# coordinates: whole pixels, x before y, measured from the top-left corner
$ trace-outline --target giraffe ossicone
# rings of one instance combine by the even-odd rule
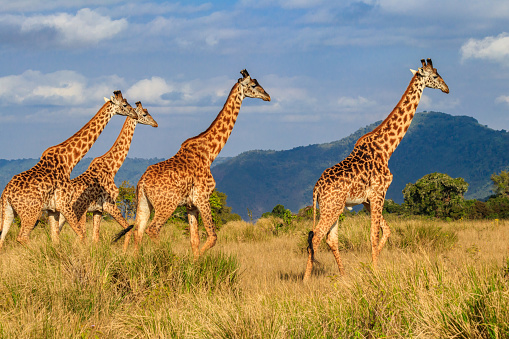
[[[308,233],[308,258],[303,280],[308,280],[312,272],[315,253],[321,240],[326,236],[326,241],[333,253],[340,273],[345,271],[340,257],[338,239],[338,219],[345,207],[351,207],[358,204],[363,204],[371,213],[371,235],[372,257],[373,267],[377,267],[379,254],[390,235],[390,229],[382,215],[382,211],[386,192],[392,180],[392,175],[388,166],[388,161],[409,128],[422,94],[424,87],[440,89],[443,93],[449,93],[449,89],[432,64],[431,59],[421,59],[422,66],[415,71],[409,85],[397,105],[384,121],[372,131],[358,139],[351,154],[341,162],[330,168],[326,169],[318,180],[313,191],[313,230]],[[316,225],[316,215],[317,203],[320,207],[320,218]],[[378,238],[382,229],[382,239]]]

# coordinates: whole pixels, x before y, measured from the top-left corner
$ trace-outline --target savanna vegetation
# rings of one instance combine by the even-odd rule
[[[313,223],[303,216],[295,217],[288,223],[273,214],[256,222],[230,221],[220,227],[217,245],[197,261],[193,261],[187,231],[175,221],[169,221],[162,230],[160,242],[156,244],[145,238],[139,255],[122,252],[121,245],[111,245],[110,240],[120,227],[115,222],[103,222],[100,244],[79,244],[70,228],[64,228],[60,246],[51,245],[48,228],[42,223],[31,234],[31,242],[26,248],[16,243],[17,225],[12,227],[0,257],[0,338],[169,338],[312,338],[316,337],[337,338],[501,338],[509,336],[509,220],[466,220],[450,221],[390,214],[385,216],[394,232],[381,254],[379,270],[373,271],[370,264],[369,217],[361,214],[345,218],[341,221],[339,238],[346,274],[339,277],[335,262],[324,243],[317,255],[318,263],[310,283],[304,285],[301,280],[306,260],[306,236]]]
[[[0,256],[0,338],[51,338],[74,337],[89,338],[162,337],[197,338],[384,338],[509,338],[509,220],[499,218],[506,211],[500,202],[507,198],[509,174],[502,172],[492,176],[495,194],[485,202],[465,200],[463,195],[469,185],[462,179],[434,172],[405,187],[405,202],[400,205],[387,200],[384,213],[393,233],[381,254],[379,270],[374,271],[371,266],[370,219],[366,211],[346,212],[340,218],[339,241],[346,274],[339,277],[336,264],[324,242],[316,256],[317,262],[311,281],[304,285],[302,278],[307,256],[307,234],[312,227],[312,209],[308,207],[294,214],[280,203],[255,222],[244,222],[227,207],[225,194],[215,190],[210,199],[218,235],[218,243],[196,262],[191,252],[185,209],[178,209],[162,230],[160,242],[154,243],[146,236],[139,253],[122,252],[121,245],[112,245],[111,240],[120,227],[113,221],[105,220],[99,244],[78,243],[71,228],[64,228],[59,245],[52,245],[48,227],[43,220],[31,235],[32,242],[25,248],[14,241],[20,226],[16,224],[11,228]],[[136,204],[134,185],[122,182],[117,202],[127,218],[133,218]],[[479,218],[471,218],[473,207],[486,212]]]

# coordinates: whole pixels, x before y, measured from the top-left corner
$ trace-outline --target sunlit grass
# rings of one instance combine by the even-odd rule
[[[501,338],[509,336],[509,223],[503,220],[442,222],[436,220],[387,218],[393,234],[380,257],[380,268],[375,272],[370,264],[369,217],[359,216],[345,219],[340,225],[341,253],[347,273],[339,277],[335,261],[325,244],[316,254],[318,262],[310,283],[301,282],[307,256],[305,249],[307,234],[313,222],[301,221],[282,227],[277,220],[260,220],[256,223],[233,222],[223,226],[218,234],[218,244],[197,261],[193,261],[188,234],[181,226],[168,224],[162,229],[160,242],[156,244],[145,237],[139,254],[123,253],[120,244],[111,245],[110,240],[120,227],[114,222],[103,222],[100,244],[79,243],[71,230],[65,227],[59,246],[51,245],[47,228],[37,227],[31,234],[31,242],[26,248],[14,242],[18,229],[14,225],[0,254],[0,338],[61,338],[66,337],[101,338],[150,337],[219,338],[302,338],[306,337],[355,338],[449,338]]]

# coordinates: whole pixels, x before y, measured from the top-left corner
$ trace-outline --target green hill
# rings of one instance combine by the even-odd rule
[[[434,172],[446,173],[453,177],[463,177],[470,185],[465,198],[484,198],[491,193],[491,174],[509,169],[509,133],[505,131],[497,131],[479,124],[474,118],[463,116],[452,116],[444,113],[431,112],[416,114],[412,124],[403,140],[391,158],[389,165],[394,177],[386,197],[399,203],[403,201],[402,191],[407,183],[414,182],[426,174]],[[229,205],[233,207],[233,211],[246,218],[248,207],[253,213],[253,217],[258,217],[264,212],[269,211],[277,204],[281,204],[295,212],[299,209],[312,203],[312,189],[323,171],[327,168],[339,162],[349,154],[358,138],[376,127],[380,121],[359,130],[346,138],[331,143],[305,146],[283,151],[251,151],[243,153],[216,166],[212,170],[217,185],[217,189],[227,194]]]

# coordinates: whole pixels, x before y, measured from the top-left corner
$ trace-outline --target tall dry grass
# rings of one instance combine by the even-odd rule
[[[307,232],[313,227],[309,221],[296,222],[291,226],[282,226],[277,219],[261,219],[256,224],[232,222],[222,227],[216,246],[197,262],[192,259],[188,235],[180,227],[164,226],[158,245],[145,238],[139,255],[123,254],[120,246],[108,243],[119,228],[115,223],[105,223],[99,245],[76,243],[74,234],[68,228],[63,232],[61,245],[51,245],[47,229],[39,227],[33,231],[30,246],[23,247],[14,241],[18,229],[13,226],[0,256],[0,338],[123,338],[128,337],[151,338],[186,337],[219,338],[295,338],[314,337],[337,338],[509,338],[509,221],[470,221],[444,222],[435,220],[387,218],[393,234],[380,256],[380,269],[374,272],[370,265],[369,218],[360,216],[345,219],[340,226],[341,251],[347,274],[339,277],[335,262],[325,244],[317,254],[318,265],[309,284],[301,283],[306,260]]]

